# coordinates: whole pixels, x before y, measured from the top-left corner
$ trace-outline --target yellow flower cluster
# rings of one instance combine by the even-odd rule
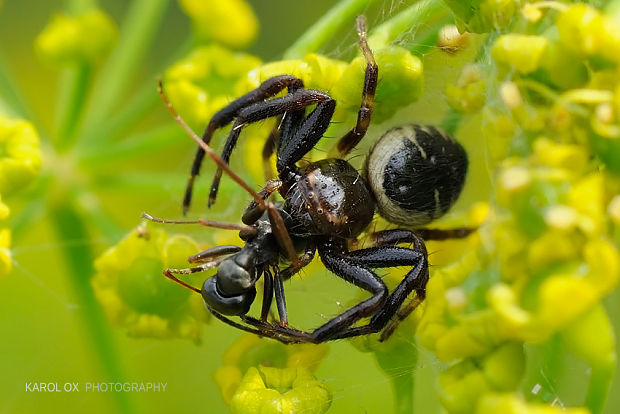
[[[169,97],[175,108],[192,128],[198,131],[202,131],[208,123],[212,115],[236,97],[234,86],[248,71],[260,65],[261,61],[254,56],[241,52],[234,52],[216,44],[197,47],[185,57],[168,68],[164,75],[164,86]]]
[[[619,193],[620,136],[618,132],[618,61],[620,25],[595,8],[582,4],[568,5],[557,2],[530,3],[522,12],[527,21],[513,27],[541,24],[535,35],[512,32],[497,37],[489,48],[495,67],[466,67],[457,83],[445,90],[452,107],[463,114],[475,113],[468,108],[481,108],[483,132],[494,173],[494,186],[488,218],[474,237],[470,237],[470,249],[458,261],[434,271],[428,285],[426,307],[418,328],[421,342],[441,359],[454,364],[440,375],[441,401],[448,412],[515,412],[557,412],[553,406],[527,403],[517,392],[525,372],[524,346],[537,346],[559,337],[564,347],[591,365],[592,371],[586,405],[595,412],[600,411],[616,360],[614,331],[600,301],[618,285],[620,278],[620,253],[613,210]],[[482,78],[484,70],[496,74],[498,80]],[[570,412],[588,412],[581,408]],[[466,26],[473,30],[471,19]]]
[[[22,190],[37,177],[41,168],[41,154],[39,146],[39,136],[33,125],[27,121],[19,119],[12,119],[0,114],[0,195],[4,198]],[[12,264],[10,248],[11,242],[11,231],[7,228],[0,228],[0,276],[7,275],[12,268]],[[0,221],[6,220],[10,213],[9,207],[0,199]]]
[[[180,5],[192,20],[196,37],[201,41],[208,42],[215,42],[233,48],[241,48],[246,46],[254,40],[258,31],[258,21],[251,8],[245,0],[230,0],[226,1],[212,0],[179,0]]]
[[[286,345],[273,341],[260,338],[252,334],[243,334],[226,352],[222,358],[223,366],[215,372],[215,380],[219,387],[224,401],[229,404],[238,393],[243,391],[240,386],[244,380],[244,375],[253,375],[248,373],[250,368],[261,365],[286,370],[301,368],[312,374],[317,368],[329,350],[326,344],[316,345],[310,344]]]
[[[108,15],[97,9],[94,9],[79,15],[73,16],[62,14],[56,15],[44,30],[40,33],[35,42],[35,48],[43,60],[56,67],[65,67],[77,64],[95,64],[102,61],[107,55],[114,45],[118,36],[118,31],[115,24]]]
[[[13,119],[0,115],[0,194],[5,197],[9,196],[16,192],[21,190],[37,176],[41,167],[41,155],[39,147],[39,139],[38,134],[34,127],[30,122],[23,120]]]
[[[310,414],[323,414],[331,407],[332,395],[328,387],[319,381],[305,368],[300,367],[283,369],[270,367],[259,366],[249,368],[231,402],[231,412],[235,414],[270,414],[303,412]]]
[[[169,281],[162,274],[162,268],[187,268],[187,258],[199,251],[197,244],[190,238],[180,235],[170,235],[154,226],[143,224],[115,246],[103,253],[95,262],[96,274],[92,280],[93,288],[109,319],[112,323],[125,329],[130,336],[164,338],[181,337],[200,342],[200,327],[209,317],[200,296]]]

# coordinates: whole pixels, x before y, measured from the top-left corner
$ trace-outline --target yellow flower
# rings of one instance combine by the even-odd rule
[[[293,369],[298,368],[304,368],[313,373],[325,357],[329,349],[327,344],[316,345],[312,344],[285,345],[281,343],[260,338],[252,334],[244,334],[226,351],[222,358],[223,366],[215,372],[215,380],[219,387],[223,398],[226,403],[230,404],[241,383],[244,374],[252,367],[263,365],[272,367]]]
[[[200,296],[171,282],[162,275],[162,268],[187,268],[187,258],[200,250],[195,242],[186,236],[170,235],[154,226],[140,226],[119,243],[102,254],[95,262],[97,273],[92,281],[97,299],[101,302],[108,317],[114,324],[123,327],[130,336],[143,336],[163,338],[182,337],[200,342],[200,328],[202,321],[207,319],[207,313]]]
[[[218,45],[213,44],[206,46],[201,46],[193,50],[185,57],[175,63],[167,69],[164,75],[164,87],[177,112],[181,114],[186,122],[199,133],[206,127],[212,115],[236,97],[235,83],[250,70],[260,64],[260,60],[252,55],[240,52],[234,52]]]
[[[509,65],[513,67],[522,74],[528,74],[538,69],[544,52],[548,44],[548,40],[542,36],[514,34],[507,34],[499,37],[495,42],[492,48],[491,53],[496,62],[502,65]]]
[[[116,26],[109,16],[99,10],[95,9],[80,15],[72,16],[61,14],[56,15],[44,30],[40,33],[35,42],[35,46],[42,59],[51,64],[58,67],[64,67],[80,63],[94,64],[100,62],[108,53],[114,45],[118,35]]]
[[[233,48],[241,48],[251,43],[256,37],[258,30],[258,21],[249,4],[243,0],[230,0],[226,1],[210,0],[179,0],[180,5],[192,20],[196,36],[203,41],[214,41]]]
[[[249,368],[231,402],[231,412],[237,414],[267,414],[286,413],[291,414],[301,412],[312,414],[321,414],[326,412],[331,405],[332,395],[328,387],[317,379],[305,368],[276,368],[260,366],[256,368]]]
[[[24,120],[10,119],[0,114],[0,194],[6,197],[23,188],[33,180],[39,173],[41,166],[41,155],[39,147],[39,138],[37,132],[34,127],[30,122]]]
[[[480,414],[495,413],[516,414],[588,414],[591,412],[584,408],[577,408],[555,407],[550,405],[544,404],[527,403],[519,396],[515,394],[505,393],[489,393],[482,398],[475,413]]]
[[[12,257],[10,249],[11,241],[11,233],[9,229],[3,228],[5,229],[0,229],[0,277],[8,275],[12,269]]]

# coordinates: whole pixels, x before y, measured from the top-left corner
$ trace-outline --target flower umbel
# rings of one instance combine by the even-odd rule
[[[122,327],[132,336],[165,338],[182,337],[200,342],[200,325],[209,317],[199,297],[188,290],[180,289],[162,276],[162,269],[172,267],[181,268],[186,267],[187,258],[198,251],[197,244],[189,237],[178,235],[169,235],[162,230],[150,225],[141,225],[117,245],[107,251],[95,261],[97,273],[92,281],[96,296],[103,306],[111,322]]]

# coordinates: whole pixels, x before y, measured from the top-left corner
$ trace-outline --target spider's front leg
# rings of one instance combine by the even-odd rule
[[[411,248],[395,246],[380,246],[349,252],[348,257],[363,265],[373,268],[386,268],[404,266],[414,266],[392,292],[382,307],[372,317],[367,325],[351,328],[338,333],[334,338],[343,338],[374,333],[384,330],[380,339],[382,341],[388,338],[395,329],[400,321],[410,314],[425,297],[426,293],[426,286],[429,276],[427,254],[423,242],[418,238],[414,243],[422,248]],[[398,311],[412,291],[416,291],[416,297],[402,312]],[[387,325],[396,315],[398,319],[393,324]]]
[[[291,92],[303,88],[303,81],[291,75],[284,75],[270,78],[264,82],[257,88],[235,100],[215,114],[211,119],[202,136],[202,139],[208,146],[215,131],[229,124],[238,115],[241,110],[251,105],[274,96],[286,88]],[[205,155],[205,151],[199,147],[197,151],[191,168],[190,175],[187,185],[183,202],[183,211],[186,213],[191,203],[194,182],[195,178],[199,173]]]
[[[372,297],[350,308],[310,333],[279,327],[273,328],[295,341],[319,343],[324,341],[376,333],[383,330],[380,340],[385,340],[391,335],[398,325],[425,297],[425,288],[428,281],[428,265],[426,249],[422,240],[413,231],[397,229],[381,232],[381,241],[387,244],[392,244],[408,242],[414,244],[413,248],[400,247],[393,245],[384,245],[348,252],[343,249],[333,249],[323,247],[319,249],[322,261],[329,270],[345,280],[373,293]],[[381,279],[369,269],[394,267],[413,266],[396,288],[388,295],[387,288]],[[401,312],[400,308],[412,291],[416,292],[416,299]],[[371,316],[369,323],[365,325],[352,327],[360,318]],[[396,316],[397,320],[390,324],[388,323]]]
[[[285,327],[274,326],[274,329],[296,341],[318,343],[341,337],[342,332],[348,332],[353,324],[363,318],[375,314],[385,303],[388,298],[388,289],[379,276],[358,261],[349,257],[344,245],[331,239],[318,243],[320,257],[327,269],[347,281],[371,293],[371,297],[346,310],[311,332],[305,332]]]
[[[366,66],[364,83],[361,101],[356,124],[348,133],[338,140],[334,150],[330,151],[332,155],[342,159],[353,150],[364,137],[370,124],[378,81],[378,68],[372,52],[367,42],[367,32],[365,16],[358,16],[356,24],[359,38],[359,45],[366,61]]]
[[[309,89],[299,89],[284,96],[255,103],[241,109],[238,113],[222,153],[222,160],[227,163],[241,133],[246,125],[269,118],[287,114],[283,120],[281,135],[278,144],[278,165],[280,165],[281,157],[289,155],[296,157],[298,152],[303,151],[294,162],[302,158],[318,141],[328,127],[335,108],[335,102],[327,93]],[[217,195],[221,173],[216,173],[211,188],[209,198],[209,205],[214,203]],[[303,117],[304,109],[313,105],[317,106],[307,117]],[[288,154],[286,149],[296,151],[292,154]],[[310,147],[304,144],[312,140]],[[288,157],[285,164],[289,165]]]

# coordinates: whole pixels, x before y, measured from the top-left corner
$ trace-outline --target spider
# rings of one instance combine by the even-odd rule
[[[201,138],[188,127],[169,102],[159,82],[159,93],[176,120],[199,145],[193,164],[183,203],[184,213],[189,208],[194,180],[206,154],[215,161],[218,167],[209,195],[209,206],[215,202],[222,171],[227,174],[253,197],[242,217],[243,225],[203,220],[189,221],[159,219],[143,213],[148,220],[167,223],[199,223],[207,226],[238,230],[244,246],[217,246],[190,257],[188,262],[200,265],[186,269],[165,269],[164,276],[202,295],[207,308],[216,318],[239,329],[287,343],[314,343],[381,332],[380,340],[386,340],[395,328],[425,297],[425,287],[429,277],[427,254],[424,239],[441,239],[466,236],[473,230],[468,228],[411,230],[407,228],[379,231],[370,236],[371,247],[355,250],[349,250],[349,243],[358,237],[370,224],[376,211],[390,222],[415,228],[425,225],[444,214],[457,199],[464,185],[468,162],[464,149],[451,137],[431,126],[407,125],[391,129],[377,141],[366,160],[365,172],[361,174],[343,159],[363,138],[370,124],[378,78],[378,68],[367,42],[365,19],[361,16],[356,19],[360,47],[366,61],[365,80],[356,125],[336,143],[340,158],[329,158],[299,166],[298,162],[317,144],[330,124],[337,103],[326,92],[304,88],[303,80],[290,75],[277,76],[263,82],[259,87],[235,100],[214,115]],[[289,326],[283,283],[310,262],[317,251],[324,266],[338,277],[368,292],[371,296],[346,310],[312,331],[303,331]],[[228,166],[230,156],[244,127],[248,124],[276,116],[279,121],[266,142],[262,160],[266,162],[275,150],[278,178],[268,181],[263,189],[257,193]],[[410,266],[412,267],[392,292],[372,269]],[[200,290],[179,279],[174,275],[201,272],[215,267],[218,273],[205,281]],[[220,157],[209,145],[213,132],[235,120]],[[257,318],[247,315],[256,295],[256,283],[262,275],[264,281],[261,317]],[[268,321],[271,305],[275,297],[279,321]],[[277,191],[283,197],[283,203],[272,203],[268,198]],[[402,306],[412,291],[416,296],[407,306]],[[280,268],[283,259],[290,263],[285,269]],[[280,97],[273,97],[285,89],[287,93]],[[406,242],[410,247],[398,246]]]

